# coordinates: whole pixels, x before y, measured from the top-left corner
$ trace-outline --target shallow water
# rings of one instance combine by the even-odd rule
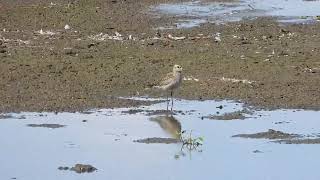
[[[128,113],[129,108],[93,110],[85,113],[31,113],[9,114],[8,118],[0,120],[0,140],[1,146],[0,153],[0,179],[4,180],[14,178],[28,180],[46,180],[99,179],[119,179],[123,180],[138,179],[242,179],[250,180],[263,179],[318,180],[320,176],[318,172],[318,168],[320,145],[294,145],[274,143],[264,139],[247,139],[230,137],[237,134],[263,132],[271,129],[306,135],[318,135],[320,127],[319,117],[320,111],[287,110],[265,111],[255,111],[251,114],[246,114],[247,120],[212,120],[201,117],[216,114],[222,114],[242,110],[242,104],[230,101],[199,101],[177,100],[175,104],[176,113],[173,121],[159,118],[165,122],[154,121],[154,118],[166,117],[162,115],[147,115],[149,112],[166,109],[166,102],[137,108],[131,108],[132,113]],[[152,144],[136,143],[132,140],[151,137],[174,137],[170,128],[180,128],[184,130],[193,130],[193,136],[204,136],[204,145],[191,152],[186,149],[181,149],[181,144]],[[72,166],[77,163],[90,164],[99,170],[92,173],[78,174],[72,171],[63,171],[56,169],[60,166]],[[27,124],[58,124],[66,126],[58,128],[31,127]],[[216,108],[222,105],[222,109]],[[255,153],[257,149],[261,153]]]
[[[218,2],[204,3],[200,1],[196,1],[184,3],[168,4],[161,4],[152,8],[151,11],[155,14],[163,14],[171,16],[177,16],[181,18],[175,23],[177,28],[188,28],[201,25],[200,24],[208,22],[213,23],[223,23],[235,21],[239,21],[243,19],[253,19],[257,17],[268,16],[276,17],[280,22],[289,23],[308,23],[316,21],[316,16],[320,16],[320,1],[289,0],[242,0],[244,1],[226,2]],[[166,27],[170,29],[174,27]]]

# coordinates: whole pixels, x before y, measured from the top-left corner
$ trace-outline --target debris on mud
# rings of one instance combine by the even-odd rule
[[[293,134],[285,133],[280,131],[272,130],[274,129],[270,129],[266,132],[263,132],[251,134],[240,134],[232,136],[233,137],[249,138],[258,139],[288,139],[299,138],[303,136],[298,134]]]
[[[65,31],[66,30],[72,29],[71,28],[67,23],[64,27]]]
[[[192,81],[199,82],[199,79],[192,76],[187,76],[182,79],[185,81]]]
[[[152,137],[154,138],[149,138],[134,140],[133,142],[141,143],[152,144],[158,143],[163,144],[171,144],[178,143],[182,142],[178,139],[172,138],[166,138]]]
[[[119,32],[115,32],[115,35],[104,34],[102,33],[94,35],[89,36],[88,38],[92,40],[99,41],[111,40],[115,40],[122,41],[126,39],[130,40],[134,40],[136,39],[131,36],[133,35],[130,35],[126,38],[121,34]]]
[[[245,79],[241,79],[229,78],[223,77],[221,78],[216,78],[218,79],[225,82],[240,83],[246,84],[250,84],[250,85],[256,82],[254,81],[253,81]]]
[[[175,36],[172,36],[170,33],[168,36],[169,39],[176,40],[183,40],[187,38],[184,36],[179,37]]]
[[[29,124],[26,126],[33,127],[38,127],[49,128],[53,129],[65,127],[67,125],[53,124]]]
[[[41,30],[34,32],[41,35],[48,35],[52,36],[56,34],[55,32],[49,31],[43,31],[43,29],[39,29]]]

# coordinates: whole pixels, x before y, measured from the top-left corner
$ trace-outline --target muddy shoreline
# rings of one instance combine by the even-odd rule
[[[175,17],[168,16],[154,17],[148,11],[151,5],[156,5],[167,1],[93,1],[74,1],[70,3],[58,1],[52,6],[49,1],[37,1],[30,0],[18,3],[0,2],[0,28],[0,112],[37,111],[81,111],[93,108],[104,108],[138,106],[149,102],[119,99],[116,96],[161,96],[161,94],[146,90],[157,83],[158,79],[171,70],[173,64],[182,64],[186,78],[177,96],[186,99],[229,99],[238,100],[264,109],[285,108],[320,109],[320,65],[319,61],[320,51],[320,23],[282,25],[272,18],[261,18],[219,25],[206,23],[192,29],[177,29],[157,30],[156,27],[174,25]],[[103,35],[116,36],[119,32],[123,40],[103,39]],[[182,40],[173,40],[169,35],[186,38]],[[215,41],[215,33],[220,33],[221,41]],[[67,23],[72,29],[63,29]]]

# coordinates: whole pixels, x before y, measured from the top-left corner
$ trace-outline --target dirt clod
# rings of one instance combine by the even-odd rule
[[[91,165],[79,164],[77,164],[69,170],[74,171],[78,173],[91,173],[97,170],[96,168]]]
[[[297,134],[293,134],[285,133],[280,131],[272,130],[274,129],[269,129],[267,132],[263,132],[251,134],[240,134],[232,136],[233,137],[251,138],[256,139],[290,139],[302,137],[301,135]]]
[[[55,124],[29,124],[26,126],[33,127],[41,127],[54,129],[59,128],[65,127],[65,125]]]
[[[135,140],[132,142],[143,143],[149,144],[160,143],[165,144],[180,143],[180,140],[179,139],[169,138],[162,138],[154,137],[152,138],[148,138]]]
[[[235,120],[239,119],[242,120],[248,118],[244,115],[247,114],[251,114],[251,112],[250,111],[245,109],[246,110],[237,111],[229,113],[226,113],[222,115],[214,115],[206,116],[202,117],[205,118],[217,120]]]

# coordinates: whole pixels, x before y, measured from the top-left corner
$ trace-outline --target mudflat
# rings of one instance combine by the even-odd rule
[[[161,3],[175,2],[162,0],[142,0],[137,2],[133,0],[91,1],[40,1],[28,0],[26,1],[0,1],[0,112],[25,111],[80,111],[92,108],[105,108],[134,106],[149,103],[116,98],[120,96],[159,96],[162,95],[149,89],[156,84],[161,77],[171,71],[173,64],[179,64],[183,67],[185,79],[176,97],[191,99],[234,99],[263,108],[292,108],[319,109],[320,105],[320,47],[320,22],[306,24],[281,24],[275,18],[263,17],[221,24],[213,23],[204,23],[199,26],[190,28],[160,28],[170,26],[175,26],[176,16],[162,15],[151,13],[151,8]]]

